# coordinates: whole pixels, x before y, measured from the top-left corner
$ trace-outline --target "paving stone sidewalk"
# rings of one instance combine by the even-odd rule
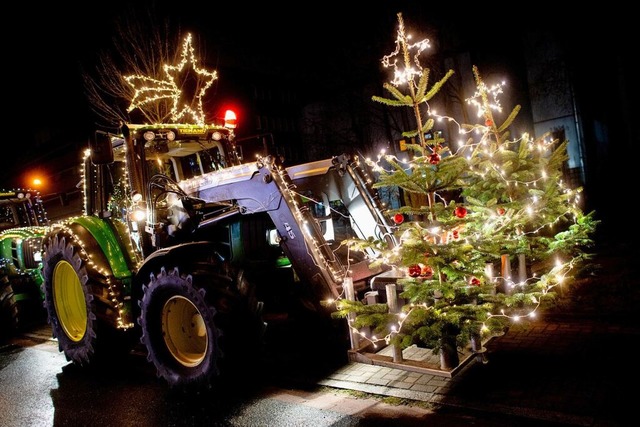
[[[630,261],[630,253],[612,249],[595,261],[593,276],[581,279],[570,290],[560,296],[557,307],[542,314],[539,319],[511,326],[507,333],[490,341],[486,346],[486,363],[471,361],[451,378],[350,361],[318,381],[320,385],[421,401],[442,405],[510,414],[568,425],[601,426],[636,425],[637,410],[636,393],[640,371],[635,350],[640,339],[640,285],[635,264]]]

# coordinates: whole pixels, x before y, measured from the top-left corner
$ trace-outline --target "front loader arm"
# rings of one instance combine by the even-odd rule
[[[244,216],[262,212],[268,213],[281,238],[281,247],[294,266],[297,274],[321,293],[323,298],[337,298],[341,292],[341,283],[348,271],[336,257],[325,240],[316,220],[303,202],[286,170],[276,163],[272,157],[266,157],[257,163],[236,166],[179,183],[186,193],[207,203],[231,202]]]

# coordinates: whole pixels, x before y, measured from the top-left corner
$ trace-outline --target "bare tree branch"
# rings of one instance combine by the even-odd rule
[[[108,127],[117,127],[124,122],[137,122],[160,123],[166,120],[170,115],[171,104],[170,100],[160,100],[136,109],[130,113],[127,111],[135,90],[123,78],[128,75],[141,75],[160,79],[164,78],[163,64],[174,63],[180,54],[181,37],[179,25],[174,31],[167,19],[160,20],[156,18],[154,9],[147,9],[143,12],[138,12],[132,8],[115,25],[115,31],[110,49],[101,50],[95,63],[90,69],[85,68],[82,75],[85,92],[91,109],[100,125]]]

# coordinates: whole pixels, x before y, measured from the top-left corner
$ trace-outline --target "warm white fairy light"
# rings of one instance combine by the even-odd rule
[[[510,291],[525,292],[525,287],[539,282],[542,286],[542,294],[546,294],[564,281],[566,275],[571,268],[572,262],[565,264],[559,261],[555,271],[539,279],[536,275],[517,283],[505,278],[507,287]],[[516,323],[524,318],[535,318],[542,301],[533,295],[529,295],[529,301],[532,306],[527,312],[510,314],[503,310],[499,314],[487,313],[487,319],[494,317],[505,317]],[[402,328],[402,324],[408,313],[397,314],[398,321],[397,326],[389,326],[390,333],[381,338],[375,336],[367,338],[365,333],[358,331],[362,338],[369,341],[376,347],[376,342],[383,341],[388,345],[393,334],[397,334]],[[506,173],[494,165],[495,169],[505,182],[507,186],[517,187],[521,184],[536,187],[537,180],[530,182],[521,182],[508,179]],[[524,207],[523,211],[531,215],[537,215],[535,206],[540,203],[538,195],[532,195],[531,204]],[[536,229],[523,234],[535,234],[546,226],[550,227],[567,214],[560,214],[552,221],[546,222]],[[390,160],[397,159],[382,153],[373,164],[373,171],[384,170],[380,164],[381,159]],[[395,259],[399,259],[400,245],[393,249]],[[571,190],[564,190],[561,181],[557,184],[563,192],[571,193]],[[549,176],[543,170],[540,174],[540,179],[545,179]],[[402,242],[411,238],[411,234],[404,233]],[[490,330],[484,323],[481,329],[485,333]],[[488,215],[495,220],[505,219],[495,215]],[[511,215],[522,215],[515,211]],[[390,260],[384,256],[385,264]],[[487,173],[492,171],[488,168]],[[472,238],[468,235],[467,240]],[[475,236],[481,239],[482,236]]]
[[[395,50],[390,54],[383,57],[381,62],[383,66],[388,68],[392,67],[394,71],[394,77],[391,83],[395,86],[399,86],[403,84],[410,84],[416,87],[415,78],[421,76],[423,69],[419,60],[419,56],[425,49],[430,48],[429,39],[424,39],[415,43],[408,43],[412,36],[406,34],[403,20],[399,17],[399,24],[395,46]],[[413,62],[409,56],[409,52],[413,52]]]
[[[294,215],[298,223],[303,224],[302,230],[305,236],[304,241],[311,259],[315,262],[322,260],[324,264],[318,267],[329,272],[335,282],[341,282],[344,275],[344,271],[331,251],[325,247],[324,251],[322,245],[309,225],[309,211],[302,206],[298,201],[302,195],[295,192],[295,185],[289,184],[285,168],[277,167],[273,172],[274,179],[280,181],[279,187],[284,189],[283,193],[274,194],[274,199],[283,195],[286,203],[291,206]],[[221,185],[227,180],[237,180],[239,176],[245,175],[250,176],[256,169],[255,164],[245,164],[229,168],[222,173],[210,174],[193,178],[180,182],[180,186],[187,191],[198,189],[202,190],[214,186]]]
[[[132,75],[123,77],[134,89],[134,93],[128,111],[131,111],[136,108],[141,108],[150,103],[169,98],[172,102],[171,117],[174,122],[179,122],[182,118],[188,116],[192,119],[188,122],[202,125],[206,122],[203,110],[203,98],[207,90],[217,78],[217,72],[207,70],[198,66],[198,62],[192,43],[192,37],[189,33],[183,43],[180,62],[176,65],[164,64],[163,69],[166,76],[164,80],[142,75]],[[187,78],[195,78],[196,82],[194,93],[186,94],[186,82]],[[196,74],[190,76],[191,71]]]
[[[499,125],[494,122],[493,112],[502,112],[499,96],[505,83],[488,86],[482,82],[474,66],[478,91],[466,102],[477,107],[479,117],[485,118],[483,123],[474,125],[458,124],[459,134],[468,135],[468,141],[460,140],[456,152],[450,153],[466,159],[472,179],[493,180],[499,181],[496,186],[505,190],[505,200],[499,201],[500,214],[490,213],[488,207],[482,207],[474,214],[480,221],[478,229],[464,236],[464,240],[471,247],[478,245],[481,249],[486,239],[493,239],[496,234],[503,235],[507,247],[521,244],[524,237],[539,232],[573,216],[576,222],[578,217],[569,205],[564,213],[552,198],[540,200],[534,191],[553,197],[559,194],[567,194],[564,200],[579,202],[578,193],[565,188],[563,182],[545,169],[545,156],[552,154],[554,141],[545,137],[532,140],[525,132],[518,141],[507,140],[506,128],[511,122]],[[486,313],[486,319],[505,317],[514,322],[535,317],[545,295],[555,287],[561,285],[572,266],[573,261],[559,264],[553,271],[539,277],[521,278],[516,283],[510,278],[492,277],[489,282],[502,279],[507,294],[518,293],[514,297],[524,300],[524,308],[518,309],[512,306],[497,313]],[[408,83],[409,98],[414,99],[415,77],[424,77],[418,62],[418,56],[421,50],[412,59],[407,53],[409,45],[413,49],[418,46],[408,44],[401,18],[396,44],[396,51],[383,58],[383,66],[394,67],[393,86]],[[422,233],[417,232],[420,227],[411,222],[395,228],[402,231],[399,244],[394,248],[381,252],[380,259],[384,265],[395,267],[403,260],[402,246],[418,246],[415,241],[419,233],[429,244],[428,252],[437,253],[437,247],[451,241],[454,235],[448,222],[442,234],[424,228]],[[381,151],[376,160],[366,159],[372,170],[384,176],[389,175],[391,183],[397,174],[415,175],[416,181],[431,177],[424,167],[424,157],[417,156],[414,160],[401,160],[397,157]],[[351,330],[373,345],[382,340],[388,345],[400,331],[409,313],[417,307],[405,305],[402,314],[394,314],[386,326],[387,335],[383,337],[372,336],[368,339],[365,331]],[[432,123],[450,122],[457,123],[454,119],[439,115],[425,103]],[[407,182],[407,191],[417,191],[425,188],[424,183]],[[510,160],[513,153],[519,155],[519,150],[527,156],[522,163]],[[528,165],[538,161],[541,166],[539,171],[528,170]],[[485,333],[490,331],[490,324],[483,323],[481,329]],[[524,221],[530,229],[524,230],[519,226],[514,225]],[[408,277],[407,268],[399,268],[399,274]],[[421,124],[420,111],[416,109],[416,120]],[[436,310],[433,306],[425,306],[423,310]],[[400,63],[401,49],[404,54],[404,63]],[[444,312],[435,316],[444,317],[448,315]],[[454,260],[448,264],[456,269]],[[517,113],[518,105],[510,117]],[[403,213],[414,214],[409,209]]]
[[[118,314],[117,321],[117,328],[125,330],[134,327],[133,319],[130,319],[130,314],[125,308],[124,300],[126,299],[124,293],[123,284],[118,280],[114,278],[109,266],[98,264],[93,257],[85,248],[86,246],[83,240],[78,234],[74,232],[72,225],[77,218],[73,217],[56,224],[57,233],[69,236],[71,240],[78,244],[80,250],[79,253],[81,259],[85,260],[86,266],[91,278],[91,270],[95,271],[94,275],[102,277],[106,280],[108,296],[112,306],[116,309]]]
[[[565,281],[567,276],[573,269],[575,264],[579,258],[575,258],[565,263],[561,259],[556,259],[554,268],[550,272],[538,278],[535,274],[530,278],[526,279],[525,282],[533,282],[542,286],[541,293],[544,295],[552,291],[556,286],[560,286]],[[509,314],[502,308],[499,314],[491,313],[486,313],[487,319],[495,317],[504,317],[514,321],[519,321],[522,317],[535,318],[541,306],[542,301],[534,295],[527,295],[528,298],[532,305],[527,312],[518,314]],[[507,281],[507,286],[511,288],[515,288],[519,286],[524,286],[524,282],[517,284],[504,277],[497,277],[495,278]],[[484,323],[482,329],[486,331],[489,329]]]
[[[503,82],[495,84],[490,87],[483,82],[480,82],[476,91],[473,96],[466,99],[467,103],[476,107],[477,109],[477,117],[484,117],[487,113],[487,108],[498,112],[502,112],[502,108],[500,104],[499,95],[503,93],[503,86],[507,83]],[[493,98],[493,102],[484,102],[488,100],[487,94]]]

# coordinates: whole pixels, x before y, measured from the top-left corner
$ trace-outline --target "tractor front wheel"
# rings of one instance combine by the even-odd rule
[[[215,324],[216,310],[208,301],[205,289],[197,286],[192,275],[181,275],[177,268],[167,272],[163,267],[157,275],[152,275],[150,283],[145,287],[141,305],[141,315],[139,321],[142,331],[141,341],[147,349],[149,360],[155,365],[159,377],[164,378],[171,388],[197,389],[208,388],[219,374],[218,362],[222,355],[219,345],[220,332]]]
[[[206,261],[172,268],[162,267],[157,274],[151,274],[151,281],[143,287],[144,293],[140,302],[141,311],[139,321],[142,331],[141,341],[146,347],[149,359],[155,366],[159,377],[164,378],[171,388],[195,391],[206,391],[226,380],[231,372],[251,375],[262,346],[262,341],[265,325],[262,319],[262,303],[256,300],[253,288],[242,272],[233,271],[229,266]]]

